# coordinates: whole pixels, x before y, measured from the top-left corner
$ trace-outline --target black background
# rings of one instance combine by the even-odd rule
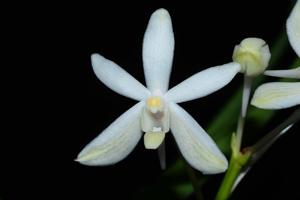
[[[171,87],[197,72],[208,67],[231,62],[233,47],[246,37],[259,37],[264,39],[272,46],[276,38],[283,29],[292,4],[288,1],[225,1],[203,1],[159,2],[129,3],[111,2],[110,6],[100,1],[96,3],[72,3],[68,4],[56,3],[32,3],[8,5],[9,12],[5,16],[4,41],[9,44],[4,54],[8,61],[5,65],[3,75],[5,81],[4,100],[5,117],[1,143],[1,176],[0,199],[113,199],[117,198],[130,199],[137,193],[142,191],[145,186],[156,185],[162,173],[155,152],[145,150],[142,143],[123,161],[113,166],[105,167],[91,167],[83,166],[73,161],[82,148],[120,115],[136,103],[115,93],[104,86],[93,73],[90,61],[90,54],[97,52],[117,63],[144,84],[141,54],[143,35],[151,13],[162,6],[169,11],[172,18],[175,37],[175,51],[173,68],[170,83]],[[232,199],[296,199],[300,197],[300,193],[296,183],[300,178],[298,158],[299,128],[295,127],[288,134],[280,139],[246,177],[233,195]],[[205,128],[226,100],[242,83],[242,75],[238,75],[229,86],[205,98],[181,104],[185,109]],[[208,200],[213,198],[223,175],[214,175],[213,179],[204,189],[204,193]],[[171,164],[179,155],[172,137],[167,137],[168,164]],[[277,117],[264,129],[269,130],[289,115],[294,109],[279,110]],[[288,66],[296,55],[289,46],[285,56],[277,65]],[[162,195],[158,192],[152,195],[158,199]],[[163,199],[176,199],[170,196]]]

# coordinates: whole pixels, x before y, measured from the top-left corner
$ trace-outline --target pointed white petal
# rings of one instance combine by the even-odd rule
[[[153,92],[158,90],[162,93],[166,92],[168,88],[170,74],[172,65],[174,48],[174,38],[171,19],[169,14],[167,10],[163,9],[157,9],[152,15],[150,19],[144,36],[143,47],[143,61],[145,77],[148,89]]]
[[[300,82],[290,82],[286,83],[284,82],[270,82],[272,83],[267,83],[262,85],[256,90],[252,99],[251,104],[257,107],[267,109],[279,109],[291,107],[300,104]]]
[[[97,137],[91,142],[81,151],[76,160],[82,164],[87,165],[108,165],[113,164],[125,158],[134,148],[140,139],[142,135],[140,124],[140,118],[142,107],[144,106],[144,102],[139,102],[123,114],[116,120]]]
[[[142,100],[146,98],[151,93],[144,86],[128,73],[116,64],[113,62],[109,60],[98,54],[93,54],[91,57],[93,69],[97,77],[108,87],[112,90],[120,94],[133,99],[138,100]]]
[[[190,165],[206,174],[219,173],[223,172],[228,168],[228,163],[225,157],[211,138],[187,112],[175,103],[170,103],[171,121],[171,130],[173,134],[181,152],[184,157],[189,163]]]
[[[298,56],[300,57],[300,1],[298,0],[297,0],[296,4],[293,9],[287,21],[287,32],[289,40],[290,43],[293,48]]]
[[[240,65],[236,63],[232,62],[232,63],[225,64],[220,66],[212,67],[202,71],[192,76],[176,86],[171,89],[166,93],[165,98],[169,100],[178,103],[183,102],[195,99],[208,95],[218,90],[228,84],[240,70]]]
[[[265,75],[277,77],[288,78],[296,78],[300,79],[300,66],[294,69],[286,70],[268,70],[264,72]]]

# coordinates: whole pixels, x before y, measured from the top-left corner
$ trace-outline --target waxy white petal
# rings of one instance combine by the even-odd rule
[[[116,120],[97,137],[91,142],[81,151],[76,160],[82,164],[89,165],[108,165],[113,164],[125,158],[134,148],[140,139],[142,135],[140,124],[140,117],[144,102],[139,102],[123,114]]]
[[[296,78],[300,79],[300,67],[297,68],[288,70],[268,70],[264,72],[265,75],[277,77],[288,78]]]
[[[223,172],[228,168],[228,163],[225,157],[219,149],[215,143],[210,137],[190,115],[183,109],[175,103],[171,103],[169,104],[171,116],[171,130],[173,134],[181,152],[184,158],[188,161],[190,165],[206,174],[219,173]]]
[[[187,101],[199,98],[210,94],[220,89],[229,83],[240,70],[240,65],[237,63],[232,62],[232,63],[225,64],[220,66],[212,67],[202,71],[192,76],[176,86],[171,89],[166,93],[165,98],[170,101],[178,103]]]
[[[297,1],[287,21],[287,32],[289,41],[291,45],[295,51],[298,56],[300,57],[300,0],[297,0]]]
[[[279,109],[291,107],[300,104],[300,82],[270,82],[272,83],[267,83],[262,85],[255,91],[251,104],[257,107],[267,109]]]
[[[152,92],[159,91],[164,94],[168,88],[170,74],[172,65],[174,48],[174,38],[171,19],[169,14],[167,10],[163,9],[159,9],[153,13],[150,19],[144,36],[143,47],[143,63],[146,82],[148,89]]]
[[[97,77],[108,87],[112,90],[120,94],[133,99],[138,100],[143,100],[147,98],[150,94],[150,93],[147,88],[146,88],[138,81],[118,65],[111,61],[98,54],[93,54],[91,57],[93,69]]]

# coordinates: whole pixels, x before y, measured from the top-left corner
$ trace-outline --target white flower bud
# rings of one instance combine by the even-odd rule
[[[249,76],[256,76],[264,72],[268,65],[271,55],[269,48],[265,41],[259,38],[246,38],[238,45],[235,46],[233,54],[233,61],[239,63],[241,66],[241,72],[244,73]]]

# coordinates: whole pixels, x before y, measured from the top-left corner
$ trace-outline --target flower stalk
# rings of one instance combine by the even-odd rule
[[[236,134],[237,139],[236,146],[235,145],[236,150],[240,150],[241,146],[242,138],[244,127],[246,115],[247,110],[249,102],[249,99],[251,91],[252,81],[252,77],[250,77],[246,75],[244,75],[243,95],[242,100],[242,107],[238,122],[237,129],[237,136]]]
[[[249,159],[251,158],[252,152],[250,148],[247,148],[242,151],[237,150],[236,145],[237,147],[237,138],[235,134],[232,135],[231,144],[232,154],[231,159],[229,163],[229,167],[222,182],[216,197],[216,200],[224,200],[228,199],[232,191],[232,189],[236,180],[244,166],[248,163]]]

